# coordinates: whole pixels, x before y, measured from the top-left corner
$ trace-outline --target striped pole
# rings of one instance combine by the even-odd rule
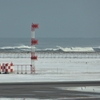
[[[0,65],[0,73],[1,75],[1,71],[2,67],[0,63]]]
[[[35,29],[38,28],[38,24],[33,24],[32,22],[31,29],[31,74],[35,73],[35,60],[37,60],[37,56],[35,54],[35,45],[38,44],[38,40],[35,39]]]

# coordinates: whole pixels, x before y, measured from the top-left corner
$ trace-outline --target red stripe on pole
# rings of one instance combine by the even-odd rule
[[[31,27],[31,31],[33,31],[40,26],[38,24],[34,24],[32,23]]]
[[[37,60],[37,56],[31,56],[31,60]]]
[[[38,44],[38,40],[34,39],[31,39],[31,45],[35,45]]]

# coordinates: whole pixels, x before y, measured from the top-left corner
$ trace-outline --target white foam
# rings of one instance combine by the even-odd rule
[[[59,50],[63,52],[94,52],[94,51],[93,47],[69,47],[71,48],[65,47],[57,46],[54,48],[49,48],[39,49],[38,47],[37,51],[52,51],[50,52],[55,51],[59,51]],[[19,46],[12,46],[0,47],[0,49],[6,50],[9,49],[18,49],[21,50],[19,49],[26,51],[24,50],[30,51],[31,47],[32,46],[25,45],[21,45]],[[99,47],[98,46],[98,48],[99,48]]]
[[[57,45],[58,48],[65,52],[73,51],[76,52],[74,51],[80,52],[93,51],[95,50],[91,47],[77,47],[65,48],[58,46]]]
[[[11,46],[1,47],[0,49],[18,49],[16,48],[22,49],[27,48],[25,49],[30,49],[32,47],[25,45],[22,45],[18,46]]]

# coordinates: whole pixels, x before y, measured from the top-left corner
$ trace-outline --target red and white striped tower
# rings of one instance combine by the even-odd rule
[[[35,29],[38,28],[38,24],[33,24],[32,22],[31,29],[31,74],[35,73],[35,60],[37,60],[37,56],[35,54],[35,45],[38,44],[38,40],[35,39]]]

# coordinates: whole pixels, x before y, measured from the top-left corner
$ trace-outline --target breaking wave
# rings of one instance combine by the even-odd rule
[[[38,51],[41,52],[100,52],[100,47],[72,47],[68,48],[70,47],[64,47],[66,48],[59,46],[54,47],[56,48],[46,48],[42,49],[36,48],[35,49],[38,53]],[[18,46],[12,46],[0,47],[0,52],[30,52],[31,50],[31,46],[25,45],[22,45]]]
[[[12,46],[0,47],[0,51],[2,52],[3,51],[12,51],[15,52],[13,51],[17,52],[20,51],[18,52],[23,51],[30,51],[31,47],[30,46],[22,45],[20,46]]]

